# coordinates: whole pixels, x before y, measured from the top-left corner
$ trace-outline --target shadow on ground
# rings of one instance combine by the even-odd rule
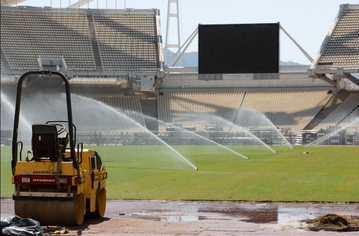
[[[86,230],[88,230],[91,228],[88,226],[93,225],[100,224],[106,221],[110,220],[111,219],[107,217],[99,218],[86,217],[84,220],[83,224],[79,226],[69,226],[68,228],[72,231],[78,232],[77,233],[77,235],[82,235],[82,232]]]

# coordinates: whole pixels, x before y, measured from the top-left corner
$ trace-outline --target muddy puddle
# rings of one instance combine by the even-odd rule
[[[207,220],[234,221],[232,220],[260,224],[285,224],[294,221],[309,219],[313,219],[326,214],[334,214],[350,216],[354,219],[359,219],[359,204],[331,203],[261,203],[239,202],[192,201],[120,201],[107,201],[107,204],[105,217],[119,219],[133,219],[164,222],[190,222]],[[1,199],[1,209],[3,213],[14,214],[12,199]]]
[[[186,222],[206,220],[236,220],[246,222],[262,224],[264,223],[283,224],[298,220],[311,219],[327,214],[333,213],[343,215],[359,216],[359,204],[340,204],[330,203],[326,204],[306,203],[251,203],[229,202],[186,202],[156,201],[110,201],[107,204],[106,216],[111,218],[136,219],[166,222]]]

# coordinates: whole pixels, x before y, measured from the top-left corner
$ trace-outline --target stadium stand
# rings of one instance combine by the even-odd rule
[[[142,115],[142,110],[139,97],[131,96],[124,96],[118,93],[114,94],[109,93],[105,94],[93,93],[79,93],[72,96],[73,106],[73,116],[74,122],[78,129],[84,131],[98,131],[102,132],[109,131],[134,132],[142,132],[145,130],[140,126],[146,127],[144,119]],[[52,90],[45,89],[40,92],[31,90],[24,92],[22,100],[21,111],[23,114],[27,114],[26,118],[31,124],[36,123],[46,122],[50,120],[66,120],[66,109],[64,95],[63,93],[56,93]],[[1,119],[1,130],[11,130],[13,123],[13,102],[15,99],[15,94],[10,92],[2,92]],[[12,104],[6,105],[4,99],[5,97]],[[20,122],[20,128],[26,128],[23,122]],[[43,114],[45,109],[46,115]]]
[[[337,126],[344,125],[348,124],[352,122],[356,116],[356,112],[352,112],[357,109],[358,109],[359,103],[359,93],[351,93],[345,101],[341,103],[341,105],[336,109],[328,116],[313,129],[321,130],[319,129],[325,129],[329,126]],[[349,117],[348,114],[352,114]]]
[[[11,72],[2,76],[2,82],[7,84],[2,92],[13,104],[15,99],[14,89],[18,75],[25,71],[39,69],[38,59],[62,59],[68,71],[74,71],[72,81],[73,87],[74,121],[80,131],[79,140],[87,144],[147,144],[154,142],[152,136],[143,129],[148,123],[142,115],[146,109],[158,110],[150,113],[155,117],[167,123],[178,123],[187,128],[195,128],[197,132],[214,140],[234,140],[239,137],[235,130],[229,125],[224,125],[224,132],[204,132],[208,127],[218,125],[221,118],[255,131],[266,131],[266,122],[258,123],[258,117],[269,120],[276,127],[295,132],[300,132],[311,123],[311,128],[318,130],[330,126],[345,126],[359,118],[359,93],[350,89],[333,105],[327,105],[335,96],[340,94],[343,79],[352,74],[358,73],[359,67],[359,5],[342,4],[340,10],[331,30],[324,41],[316,60],[312,64],[313,74],[309,73],[314,79],[326,75],[333,81],[328,84],[308,77],[307,71],[280,73],[276,79],[254,79],[250,75],[242,77],[235,75],[230,79],[204,81],[198,79],[198,73],[174,73],[169,75],[158,90],[150,96],[124,96],[122,77],[135,79],[147,75],[155,76],[163,70],[161,32],[158,10],[138,10],[62,9],[26,7],[1,7],[1,71]],[[33,114],[27,118],[32,124],[61,119],[66,113],[64,105],[55,102],[63,99],[62,94],[45,89],[39,94],[28,88],[24,95],[23,112]],[[165,131],[168,125],[158,122],[158,136],[172,144],[197,142],[184,134]],[[13,123],[13,110],[1,100],[1,132],[11,130]],[[44,109],[51,111],[49,116],[39,116]],[[350,125],[359,129],[358,122]]]
[[[23,11],[21,15],[17,12],[10,12],[2,11],[1,18],[2,24],[1,33],[2,46],[5,56],[9,62],[9,66],[13,69],[38,69],[39,65],[37,61],[38,58],[49,59],[59,59],[64,58],[68,67],[72,70],[95,70],[92,48],[88,37],[89,33],[86,19],[86,15],[82,14],[56,13],[49,10],[40,12],[38,11],[31,12]]]
[[[7,61],[11,70],[28,70],[39,69],[38,59],[64,59],[67,69],[73,71],[83,71],[85,76],[91,71],[102,72],[106,71],[110,72],[117,71],[126,75],[130,72],[155,73],[162,69],[161,56],[162,52],[160,34],[157,10],[105,10],[36,8],[30,7],[1,7],[1,44],[2,66],[5,70],[3,61]]]
[[[1,69],[2,71],[6,69],[4,64],[2,59],[1,62]]]
[[[359,39],[358,35],[359,23],[359,5],[351,5],[342,5],[341,10],[339,11],[337,19],[334,26],[327,39],[325,40],[319,55],[318,66],[329,66],[331,70],[336,70],[337,68],[350,69],[359,69]]]
[[[247,92],[242,108],[249,108],[254,109],[265,114],[274,125],[281,128],[291,128],[292,132],[297,132],[303,129],[318,112],[319,112],[329,99],[331,95],[327,94],[328,89],[314,88],[310,88],[302,89],[293,88],[289,89],[265,89],[257,91],[255,90]],[[250,126],[250,122],[242,125],[246,127]]]
[[[77,93],[78,95],[89,98],[94,100],[87,102],[92,103],[95,101],[99,101],[109,106],[108,108],[109,110],[114,109],[120,109],[115,112],[121,113],[117,117],[113,117],[122,123],[120,127],[121,131],[132,132],[142,132],[145,130],[140,127],[146,127],[142,111],[140,100],[139,96],[124,96],[123,94],[115,93],[105,93],[107,94],[99,93]],[[101,119],[106,119],[105,113]],[[98,104],[94,107],[102,106],[102,104]],[[129,118],[136,122],[137,124],[128,119]],[[98,122],[103,123],[106,121],[100,121]],[[109,130],[113,130],[113,126],[112,128]],[[90,130],[94,130],[93,128]]]
[[[338,124],[338,126],[345,127],[347,127],[351,129],[355,128],[354,132],[357,133],[358,133],[359,129],[359,106],[357,106],[353,111],[349,113],[345,119]]]
[[[146,16],[105,14],[103,15],[93,15],[95,30],[103,66],[105,70],[115,70],[130,71],[134,70],[147,71],[157,71],[158,66],[157,53],[158,50],[155,43],[156,39],[156,23],[154,18],[150,16]]]
[[[181,123],[187,126],[194,126],[199,130],[203,130],[211,114],[218,116],[247,128],[253,125],[251,122],[256,114],[252,113],[247,116],[240,116],[241,121],[234,119],[238,119],[238,110],[252,109],[260,112],[267,116],[275,126],[282,128],[290,128],[295,132],[302,130],[307,123],[319,112],[329,99],[331,95],[327,94],[327,88],[295,88],[291,89],[280,89],[240,90],[200,90],[192,91],[170,90],[164,92],[164,96],[158,97],[158,103],[159,119],[169,123]],[[162,126],[160,131],[165,130]]]
[[[214,115],[232,121],[236,114],[232,111],[239,108],[244,96],[244,91],[238,90],[197,90],[191,91],[173,90],[164,92],[164,95],[158,97],[158,113],[159,119],[167,123],[181,123],[185,126],[195,126],[197,130],[204,130],[206,123],[212,118],[209,116]],[[165,131],[165,124],[160,124],[160,131]]]

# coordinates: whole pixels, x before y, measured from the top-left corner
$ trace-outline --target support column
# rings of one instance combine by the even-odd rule
[[[359,79],[355,78],[354,76],[349,73],[346,73],[344,74],[345,78],[349,79],[349,80],[358,86],[359,86]]]
[[[165,45],[164,60],[165,64],[167,63],[168,59],[168,49],[173,48],[176,50],[174,51],[179,51],[181,46],[181,39],[180,28],[179,9],[179,0],[168,0],[168,8],[167,17],[166,34]],[[171,28],[172,30],[172,27],[170,27],[170,19],[172,18],[176,19],[177,37],[177,43],[174,43],[170,44],[169,41],[169,34]],[[172,7],[174,3],[176,7],[175,12],[176,13],[173,13],[171,11],[171,5]]]

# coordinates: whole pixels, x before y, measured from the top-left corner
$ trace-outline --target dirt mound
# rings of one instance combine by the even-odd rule
[[[346,217],[334,214],[329,214],[310,220],[305,220],[303,221],[309,224],[309,229],[313,231],[318,231],[322,230],[327,231],[359,231],[359,222],[348,218]]]

